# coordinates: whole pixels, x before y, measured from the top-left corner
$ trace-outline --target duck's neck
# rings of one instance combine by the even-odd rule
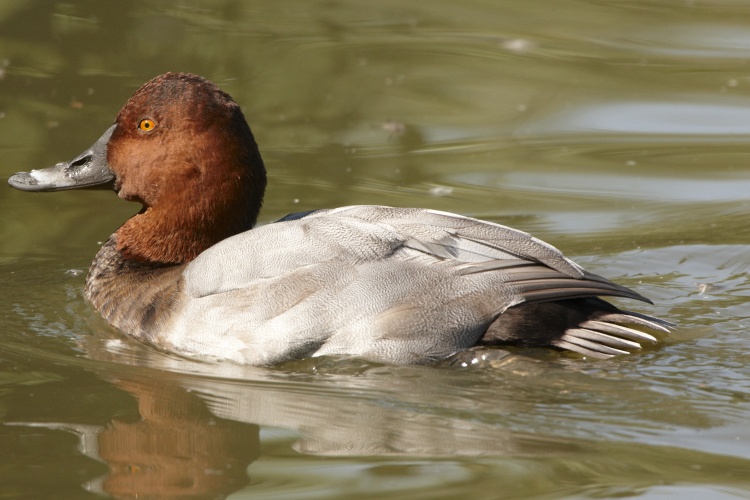
[[[141,202],[145,207],[118,229],[116,247],[124,258],[135,261],[168,264],[180,264],[190,262],[208,248],[229,237],[251,229],[254,225],[261,207],[266,183],[264,167],[259,155],[254,159],[246,159],[247,153],[243,153],[242,161],[218,165],[208,162],[195,170],[200,171],[176,182],[180,188],[163,189],[158,193],[139,197],[122,188],[119,195],[128,200]],[[138,191],[147,191],[147,187],[141,187]]]
[[[117,233],[110,237],[97,254],[89,270],[84,291],[85,297],[101,314],[108,322],[120,330],[144,341],[153,343],[157,341],[154,337],[155,333],[162,330],[158,325],[167,323],[179,305],[181,282],[180,276],[185,264],[175,265],[157,264],[126,259],[117,247]]]
[[[166,208],[146,207],[126,222],[116,232],[116,248],[123,258],[133,261],[158,265],[180,264],[190,262],[209,247],[230,236],[251,229],[254,219],[245,218],[242,206],[235,211],[244,217],[238,217],[224,209],[218,216],[214,215],[215,211],[210,208],[201,206],[201,201],[191,205],[173,203]]]

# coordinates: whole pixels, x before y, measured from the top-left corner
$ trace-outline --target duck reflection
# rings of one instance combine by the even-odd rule
[[[283,428],[294,432],[295,440],[289,446],[300,454],[335,457],[370,456],[446,457],[469,456],[555,456],[579,450],[579,444],[573,439],[514,431],[502,425],[493,416],[486,420],[478,417],[487,409],[484,402],[473,401],[470,387],[461,401],[464,411],[474,414],[474,418],[466,418],[466,413],[450,411],[451,397],[446,395],[453,385],[455,371],[399,366],[400,378],[390,376],[390,367],[353,369],[353,373],[336,373],[336,363],[332,362],[333,370],[327,371],[323,360],[320,365],[325,381],[301,376],[295,381],[274,382],[272,376],[236,381],[196,377],[181,380],[185,387],[204,401],[213,414],[227,420],[258,424],[262,427]],[[506,404],[501,397],[493,401],[493,412],[501,411]]]
[[[179,387],[166,383],[155,383],[150,381],[120,380],[116,384],[137,398],[140,420],[130,422],[114,420],[100,432],[98,440],[98,457],[109,465],[110,471],[101,483],[102,490],[118,498],[152,498],[221,497],[241,487],[248,482],[246,467],[259,456],[259,434],[257,426],[221,419],[213,416],[202,401]]]
[[[248,466],[260,456],[260,427],[287,429],[288,446],[303,455],[338,457],[365,456],[429,456],[433,457],[557,455],[578,448],[571,440],[516,433],[492,422],[443,411],[444,404],[434,405],[453,383],[455,371],[401,366],[403,378],[393,379],[387,366],[319,361],[298,365],[308,373],[252,369],[231,365],[190,364],[186,361],[160,357],[158,352],[150,367],[140,366],[138,375],[123,365],[106,364],[107,370],[93,369],[99,376],[133,396],[138,410],[125,417],[115,417],[105,425],[18,423],[13,425],[38,426],[72,432],[80,437],[80,452],[107,465],[108,473],[83,485],[86,490],[119,498],[223,498],[249,484]],[[154,370],[158,361],[190,366],[192,374]],[[311,367],[326,373],[321,376],[310,372]],[[206,373],[197,375],[201,367]]]
[[[609,404],[629,406],[627,385],[621,380],[593,380],[572,370],[568,375],[558,367],[553,378],[548,363],[510,354],[490,360],[494,370],[503,373],[502,381],[491,371],[387,366],[319,359],[276,370],[246,368],[228,364],[197,364],[152,352],[153,357],[121,358],[140,362],[137,367],[107,363],[90,370],[136,398],[138,411],[129,418],[117,417],[100,427],[75,424],[4,423],[8,425],[40,426],[76,432],[81,438],[80,452],[108,464],[107,474],[84,485],[88,490],[119,498],[222,498],[242,488],[244,495],[267,492],[265,486],[301,473],[298,460],[251,463],[259,457],[259,426],[286,430],[266,443],[265,453],[270,457],[290,458],[290,447],[303,456],[328,456],[327,464],[350,465],[349,457],[409,457],[406,461],[389,462],[397,466],[417,457],[448,458],[464,467],[461,457],[492,457],[491,466],[499,474],[508,473],[508,481],[534,479],[542,470],[548,483],[580,485],[582,492],[590,492],[589,479],[604,477],[623,468],[643,470],[643,485],[686,482],[712,484],[726,470],[746,471],[744,461],[662,444],[652,445],[603,436],[591,421],[581,420],[574,406],[594,393],[591,384],[608,386]],[[668,399],[663,400],[664,425],[678,425]],[[694,425],[701,413],[685,407],[679,414]],[[530,399],[521,392],[530,379],[540,384]],[[422,482],[410,483],[409,474],[397,474],[406,489]],[[614,475],[608,492],[615,490],[620,481]],[[632,476],[624,476],[623,489],[632,483]],[[593,428],[588,434],[578,428],[582,423]],[[664,456],[672,464],[664,475]],[[521,429],[524,421],[531,422],[528,433]],[[249,485],[248,467],[257,484]],[[115,405],[117,414],[123,415],[123,405]],[[715,464],[697,470],[693,464]],[[648,422],[655,427],[658,423],[651,414]],[[547,395],[542,404],[539,391]],[[518,457],[536,460],[518,462]]]
[[[137,402],[137,415],[121,419],[114,419],[102,426],[73,423],[27,422],[5,422],[4,425],[44,428],[71,432],[79,437],[79,452],[88,457],[106,464],[109,470],[106,474],[82,485],[85,490],[118,498],[131,499],[222,498],[248,484],[247,466],[260,455],[259,426],[216,417],[207,408],[204,402],[172,381],[141,378],[110,380],[116,386],[132,395]]]

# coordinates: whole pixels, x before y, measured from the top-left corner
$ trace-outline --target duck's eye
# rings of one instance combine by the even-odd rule
[[[142,119],[139,123],[137,128],[141,131],[145,132],[149,132],[153,130],[154,129],[156,125],[154,121],[150,119]]]

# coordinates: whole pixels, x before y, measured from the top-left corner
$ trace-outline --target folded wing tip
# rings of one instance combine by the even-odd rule
[[[643,348],[642,342],[657,343],[659,339],[647,332],[631,326],[640,326],[664,333],[670,333],[676,326],[667,321],[642,314],[622,311],[617,313],[609,313],[601,315],[595,319],[590,319],[582,323],[576,328],[570,328],[558,339],[551,343],[556,347],[599,359],[607,359],[617,355],[628,354]]]

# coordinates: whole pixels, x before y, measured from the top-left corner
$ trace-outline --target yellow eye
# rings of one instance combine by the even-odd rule
[[[139,130],[145,132],[149,132],[154,129],[156,125],[154,121],[150,119],[143,119],[139,122],[138,126]]]

